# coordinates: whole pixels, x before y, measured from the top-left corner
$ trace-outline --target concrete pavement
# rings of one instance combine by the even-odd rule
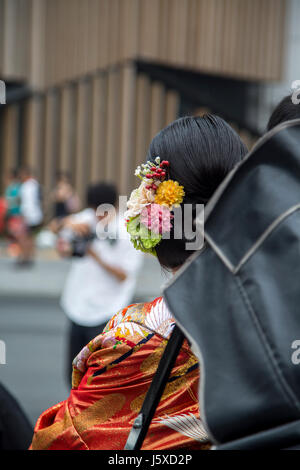
[[[16,267],[14,260],[5,256],[0,257],[0,295],[13,296],[59,298],[70,266],[70,260],[60,259],[53,253],[47,251],[39,250],[36,262],[33,267],[28,269]],[[161,269],[157,261],[153,256],[148,255],[144,257],[143,265],[139,273],[135,296],[139,301],[149,300],[161,294],[161,286],[166,282],[167,278]]]
[[[6,343],[6,365],[0,365],[0,380],[18,400],[33,425],[42,411],[66,398],[69,392],[64,375],[65,369],[65,345],[67,334],[67,321],[56,300],[40,297],[10,297],[0,296],[0,339]]]

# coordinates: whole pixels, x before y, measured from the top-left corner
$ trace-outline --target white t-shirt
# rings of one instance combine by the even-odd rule
[[[43,217],[40,200],[40,187],[38,182],[34,179],[30,178],[21,185],[20,193],[21,205],[20,204],[21,213],[23,216],[27,225],[32,226],[39,225],[42,221]]]
[[[134,292],[138,273],[142,259],[142,254],[136,251],[131,243],[125,227],[123,218],[119,216],[116,220],[119,237],[114,241],[94,239],[91,246],[104,262],[112,266],[120,268],[126,272],[127,277],[124,281],[120,281],[98,264],[96,260],[88,255],[81,258],[74,258],[64,288],[61,300],[61,305],[66,314],[73,322],[82,326],[96,326],[107,321],[122,308],[126,307],[131,302]],[[74,222],[89,223],[92,229],[98,223],[93,209],[86,209],[74,216]]]

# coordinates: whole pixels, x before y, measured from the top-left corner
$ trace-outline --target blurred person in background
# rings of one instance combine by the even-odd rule
[[[62,220],[58,240],[58,250],[64,256],[73,256],[72,265],[62,293],[61,304],[63,309],[70,321],[67,362],[67,379],[70,384],[72,373],[72,362],[74,358],[85,345],[96,336],[100,334],[113,313],[129,303],[132,299],[135,288],[137,275],[141,262],[141,255],[135,251],[131,244],[123,222],[117,211],[117,191],[114,185],[105,183],[97,183],[89,186],[87,190],[87,207],[80,212]],[[95,234],[103,231],[107,225],[116,228],[116,238],[99,239]],[[103,215],[97,215],[97,208],[103,204],[109,205],[110,209]]]
[[[24,235],[18,239],[19,241],[21,249],[20,258],[18,264],[25,267],[32,265],[35,252],[35,234],[41,226],[43,220],[41,187],[37,180],[35,179],[31,170],[29,167],[23,167],[20,171],[21,186],[20,193],[20,210],[25,223],[26,229]]]
[[[7,213],[8,217],[15,216],[21,216],[21,210],[20,206],[21,204],[20,193],[21,187],[21,183],[19,179],[17,170],[11,170],[7,177],[7,183],[5,191],[5,198],[7,202]]]
[[[7,204],[6,219],[6,234],[11,238],[11,242],[8,249],[9,253],[13,256],[16,256],[20,255],[20,247],[18,241],[24,237],[25,233],[25,226],[23,218],[21,212],[21,198],[20,194],[21,190],[21,183],[18,174],[18,170],[11,170],[7,177],[7,185],[5,191],[5,199]]]
[[[54,203],[54,218],[60,218],[65,217],[80,210],[80,203],[79,198],[71,184],[70,177],[67,172],[58,172],[56,181],[56,185],[52,193],[51,197]]]
[[[61,220],[65,218],[70,215],[79,211],[81,206],[79,197],[76,192],[72,186],[70,176],[67,172],[57,172],[56,185],[52,192],[50,197],[53,204],[53,218],[48,225],[48,229],[55,233],[58,231],[61,224]]]
[[[133,304],[116,312],[103,331],[80,352],[73,362],[72,390],[68,399],[44,412],[36,425],[31,449],[99,449],[118,450],[123,449],[134,421],[138,415],[163,353],[174,327],[175,321],[161,296],[150,302]],[[189,240],[183,234],[179,239],[171,222],[173,207],[179,207],[184,221],[185,210],[196,209],[196,204],[206,204],[225,177],[246,155],[247,149],[235,131],[221,118],[211,115],[200,117],[187,117],[176,120],[155,136],[150,145],[146,165],[137,168],[136,173],[142,180],[140,186],[132,192],[125,217],[127,228],[134,246],[138,249],[155,255],[163,268],[175,273],[187,260],[193,252],[186,247]],[[180,351],[143,445],[143,450],[206,449],[210,447],[209,438],[202,423],[198,400],[199,365],[186,340]],[[107,299],[107,311],[111,311],[115,304],[114,299]],[[83,290],[88,286],[90,276],[87,269]],[[163,239],[164,230],[170,236]],[[119,256],[125,258],[126,254],[121,252]],[[128,258],[126,263],[131,264],[132,260]],[[211,312],[199,312],[205,315]]]

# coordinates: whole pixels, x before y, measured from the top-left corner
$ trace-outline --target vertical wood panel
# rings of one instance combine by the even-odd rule
[[[252,26],[251,39],[249,42],[250,46],[248,62],[248,69],[250,68],[255,74],[256,70],[257,54],[258,54],[257,47],[257,38],[259,33],[260,9],[257,8],[261,0],[253,0],[251,3],[251,8],[249,12],[251,17],[247,19],[249,20]]]
[[[42,172],[43,150],[43,134],[44,128],[43,124],[44,120],[44,116],[43,99],[39,96],[35,96],[27,101],[25,108],[25,117],[24,122],[25,126],[24,133],[24,159],[26,164],[33,169],[39,181],[43,176]]]
[[[151,109],[151,85],[149,79],[146,75],[141,74],[137,76],[136,97],[136,128],[135,151],[135,167],[144,162],[145,162],[147,150],[150,143],[150,114],[149,110]],[[132,186],[136,185],[136,177],[132,174]]]
[[[179,101],[179,96],[177,92],[172,90],[168,90],[166,94],[165,109],[165,118],[164,127],[166,126],[172,122],[178,117]]]
[[[16,16],[16,6],[17,6],[15,2],[9,2],[9,0],[5,0],[3,8],[3,18],[1,26],[2,26],[4,46],[3,51],[3,69],[8,76],[13,74],[13,70],[17,67],[12,63],[12,59],[14,56],[13,52],[16,46],[15,44],[16,38],[15,32],[16,26],[16,22],[13,20]]]
[[[198,26],[197,31],[195,45],[195,57],[193,65],[195,67],[199,66],[202,69],[205,63],[206,49],[209,44],[208,38],[206,36],[206,8],[207,0],[197,0],[197,9],[196,13]]]
[[[140,32],[139,40],[140,42],[140,55],[141,55],[147,58],[152,58],[159,57],[159,38],[160,30],[159,32],[160,5],[159,0],[151,0],[151,3],[147,0],[140,0],[141,15]],[[170,13],[174,8],[170,9]]]
[[[111,181],[119,183],[119,169],[117,164],[119,156],[120,145],[120,109],[121,105],[120,96],[120,71],[117,69],[111,69],[108,74],[108,93],[107,124],[106,169],[105,177],[107,181]]]
[[[79,82],[77,89],[77,111],[76,134],[75,166],[75,181],[76,189],[82,201],[86,200],[85,199],[86,186],[89,181],[90,167],[90,136],[89,129],[90,131],[91,101],[91,90],[90,83],[86,80]]]
[[[252,14],[253,6],[252,2],[247,2],[242,9],[240,15],[240,21],[239,25],[240,31],[239,38],[241,54],[241,68],[240,72],[241,76],[246,76],[249,68],[249,58],[251,50],[251,39],[253,32],[253,27],[251,18]]]
[[[2,145],[2,155],[3,159],[2,168],[2,184],[4,178],[9,170],[17,167],[18,147],[18,129],[19,109],[17,105],[13,105],[9,106],[5,106],[3,110],[3,132],[2,136],[3,140]]]
[[[45,131],[44,166],[43,170],[44,176],[43,178],[46,200],[54,185],[55,179],[55,175],[57,168],[58,135],[58,121],[59,112],[57,90],[49,90],[46,96],[45,107]]]
[[[238,22],[238,6],[239,0],[229,0],[225,3],[224,14],[224,26],[222,63],[224,71],[227,73],[234,69],[236,57],[236,49],[238,42],[237,32]]]
[[[76,132],[75,101],[76,99],[74,86],[70,85],[67,85],[62,88],[61,92],[60,115],[61,128],[59,152],[59,170],[64,172],[66,171],[72,175],[73,171],[73,161],[75,144],[74,146]]]
[[[1,76],[4,76],[4,53],[6,45],[4,42],[5,38],[4,29],[4,24],[3,26],[4,20],[4,0],[0,0],[0,72]]]
[[[135,69],[133,65],[128,65],[123,68],[122,93],[121,139],[120,146],[120,194],[127,194],[130,188],[130,180],[134,165],[134,146],[135,124],[135,109],[136,103],[135,88],[136,84],[135,73]]]
[[[187,43],[186,62],[189,67],[193,66],[195,62],[195,55],[197,39],[198,20],[197,17],[197,8],[198,0],[190,0],[188,3],[188,18],[187,39]]]
[[[170,90],[166,92],[161,83],[152,83],[143,75],[136,76],[127,59],[139,57],[181,67],[187,66],[207,72],[251,78],[279,78],[282,65],[283,26],[286,9],[286,0],[62,0],[3,0],[0,4],[0,36],[4,38],[6,45],[0,53],[0,71],[5,67],[5,73],[28,76],[30,85],[36,87],[51,86],[58,83],[60,92],[49,87],[44,95],[31,97],[26,105],[24,124],[24,147],[25,161],[37,169],[45,181],[46,193],[52,188],[56,169],[72,171],[78,192],[84,198],[87,182],[104,179],[118,183],[123,193],[137,180],[133,175],[133,168],[146,158],[147,149],[153,136],[178,116],[178,94]],[[4,168],[10,168],[16,164],[18,155],[18,134],[19,110],[13,106],[7,106],[3,126]],[[100,68],[102,72],[89,79],[85,77]],[[24,1],[28,1],[29,8],[25,11]],[[26,63],[30,50],[32,57]],[[244,138],[251,141],[251,135]],[[74,84],[65,81],[72,79]]]
[[[169,43],[169,20],[170,2],[171,0],[164,0],[160,2],[159,9],[159,47],[158,56],[161,61],[169,61],[168,55]],[[140,55],[142,55],[142,51],[140,51]]]
[[[138,55],[139,41],[139,34],[140,12],[140,0],[121,0],[121,31],[120,56],[120,60],[124,60],[129,59]]]
[[[271,40],[273,47],[272,53],[273,59],[270,63],[270,77],[280,77],[284,68],[286,48],[285,40],[286,40],[285,30],[286,28],[282,25],[286,25],[287,21],[286,20],[288,9],[288,5],[280,0],[277,0],[276,4],[277,5],[273,6],[275,14],[275,19],[276,23],[272,28],[272,38]]]
[[[214,24],[215,35],[216,39],[214,40],[212,57],[211,58],[212,68],[217,71],[219,66],[222,62],[222,58],[224,54],[224,43],[222,39],[224,36],[224,19],[225,3],[215,0],[215,5],[214,11],[215,15],[213,24]]]
[[[153,82],[151,86],[151,110],[150,133],[150,140],[163,128],[165,120],[165,90],[162,84],[158,82]]]
[[[46,87],[54,86],[66,80],[75,79],[98,69],[118,64],[126,59],[145,58],[182,67],[189,66],[203,71],[262,79],[280,79],[282,74],[285,19],[288,4],[287,0],[1,0],[0,32],[2,40],[0,46],[0,69],[3,77],[23,78],[37,88],[45,86],[43,75],[46,79]]]
[[[96,182],[105,179],[105,168],[106,146],[106,140],[107,124],[106,120],[107,112],[107,74],[103,74],[93,79],[92,102],[92,115],[91,138],[91,170],[90,177],[91,181]]]
[[[66,41],[67,41],[65,52],[67,58],[68,66],[69,73],[66,79],[75,77],[77,73],[77,56],[78,52],[77,51],[78,47],[77,40],[77,14],[78,4],[80,0],[68,0],[68,5],[69,15],[67,24],[68,24]]]
[[[31,85],[35,88],[42,88],[45,84],[45,50],[46,42],[45,44],[46,10],[46,5],[45,0],[32,0],[31,17],[31,38],[30,45],[31,49],[30,60],[30,79]]]
[[[99,66],[101,69],[107,66],[109,62],[109,30],[110,26],[109,21],[109,0],[99,0],[98,5],[99,22],[98,39]]]
[[[267,55],[270,57],[271,53],[271,45],[268,40],[270,29],[268,23],[268,18],[273,18],[272,12],[272,8],[270,4],[269,0],[265,0],[260,6],[260,13],[258,23],[258,27],[256,47],[257,55],[256,53],[255,69],[257,76],[263,77],[264,73],[268,70],[266,66],[268,60]],[[265,48],[259,47],[258,48],[258,44],[262,44],[263,42],[267,46],[268,54],[266,54]]]
[[[120,36],[119,38],[120,30],[119,26],[120,16],[120,0],[109,0],[109,13],[108,44],[108,61],[107,65],[111,65],[116,64],[119,60],[119,52]]]
[[[190,26],[189,24],[188,11],[188,6],[189,2],[182,2],[181,0],[177,0],[177,6],[176,4],[177,12],[177,33],[176,37],[178,38],[176,60],[178,64],[186,63],[187,47],[187,40],[188,30]]]

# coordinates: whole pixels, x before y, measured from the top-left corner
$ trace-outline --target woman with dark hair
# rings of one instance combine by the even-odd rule
[[[242,158],[247,152],[246,147],[228,124],[218,116],[207,115],[202,118],[187,117],[179,119],[162,131],[152,140],[148,153],[148,159],[153,161],[156,156],[160,156],[161,160],[169,160],[168,178],[178,182],[183,186],[185,194],[182,206],[182,217],[184,221],[184,207],[190,203],[194,208],[196,204],[206,204],[216,189],[230,171]],[[173,235],[174,231],[172,225],[170,239],[162,239],[156,248],[156,254],[161,265],[170,269],[180,267],[191,254],[191,250],[186,250],[186,238],[175,239]],[[180,145],[177,144],[180,139]]]
[[[101,333],[84,348],[73,361],[73,385],[68,399],[44,412],[36,425],[31,449],[123,449],[134,420],[139,412],[175,323],[163,300],[160,296],[152,302],[131,305],[120,311],[112,318]],[[131,195],[125,216],[128,232],[136,249],[156,255],[162,266],[174,272],[193,252],[186,249],[186,240],[174,237],[174,209],[180,208],[185,212],[185,204],[191,204],[194,209],[197,204],[206,204],[229,171],[241,161],[247,150],[234,130],[219,117],[208,115],[200,118],[188,117],[179,119],[160,132],[153,140],[149,149],[147,163],[136,169],[136,174],[141,180],[141,184]],[[143,445],[143,449],[209,449],[208,437],[202,423],[197,396],[199,373],[197,360],[189,348],[188,343],[184,342]]]

